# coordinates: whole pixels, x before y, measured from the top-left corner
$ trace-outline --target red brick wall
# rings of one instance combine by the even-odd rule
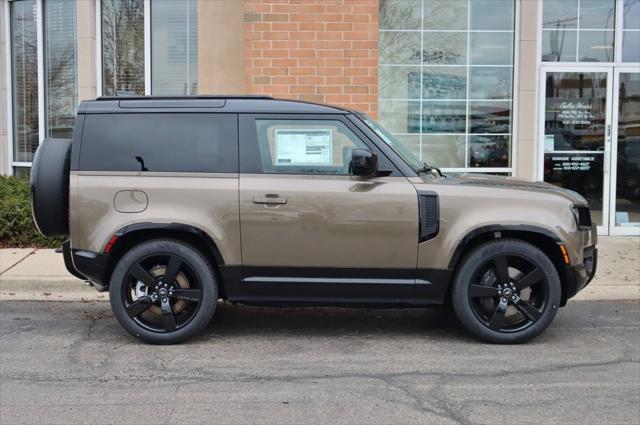
[[[338,105],[377,115],[378,13],[378,0],[245,0],[245,81],[247,93],[271,95],[280,98],[289,98]]]

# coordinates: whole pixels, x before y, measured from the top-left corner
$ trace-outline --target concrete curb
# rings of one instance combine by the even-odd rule
[[[69,278],[59,278],[54,280],[38,278],[12,279],[0,279],[0,301],[8,300],[19,301],[109,301],[108,291],[100,293],[80,280],[71,277]]]

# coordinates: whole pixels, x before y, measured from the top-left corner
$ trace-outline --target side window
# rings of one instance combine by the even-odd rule
[[[152,113],[136,113],[134,114],[87,114],[85,118],[80,157],[79,169],[86,171],[132,171],[238,173],[237,116],[233,114]]]
[[[326,174],[343,175],[350,174],[351,151],[355,148],[367,148],[366,144],[341,122],[336,120],[292,120],[256,119],[256,124],[259,159],[262,173],[310,174]]]

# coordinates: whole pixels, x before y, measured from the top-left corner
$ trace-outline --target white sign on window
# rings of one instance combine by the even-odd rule
[[[306,165],[321,165],[328,166],[332,165],[332,133],[331,129],[277,129],[275,134],[276,138],[276,165],[289,165],[293,166]]]
[[[553,152],[555,149],[555,136],[546,134],[544,136],[544,151],[547,152]]]

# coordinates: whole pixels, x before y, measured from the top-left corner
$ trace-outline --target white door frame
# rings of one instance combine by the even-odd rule
[[[640,73],[639,66],[615,66],[613,70],[612,98],[614,107],[612,110],[612,130],[611,157],[610,190],[609,188],[611,202],[609,204],[609,214],[610,218],[609,229],[609,235],[627,235],[640,236],[640,227],[628,227],[616,226],[615,218],[616,206],[617,174],[618,135],[618,131],[619,93],[620,73]]]
[[[544,148],[546,105],[546,75],[550,72],[598,72],[607,74],[607,95],[605,113],[605,129],[604,152],[597,151],[592,153],[603,154],[603,180],[602,225],[598,227],[598,234],[605,235],[609,234],[610,192],[610,186],[612,138],[611,130],[612,126],[613,86],[613,66],[609,64],[596,65],[590,64],[586,66],[578,63],[565,63],[559,64],[555,63],[541,66],[539,74],[538,125],[538,168],[537,172],[539,180],[544,180]],[[583,151],[582,153],[588,153],[592,151]]]

